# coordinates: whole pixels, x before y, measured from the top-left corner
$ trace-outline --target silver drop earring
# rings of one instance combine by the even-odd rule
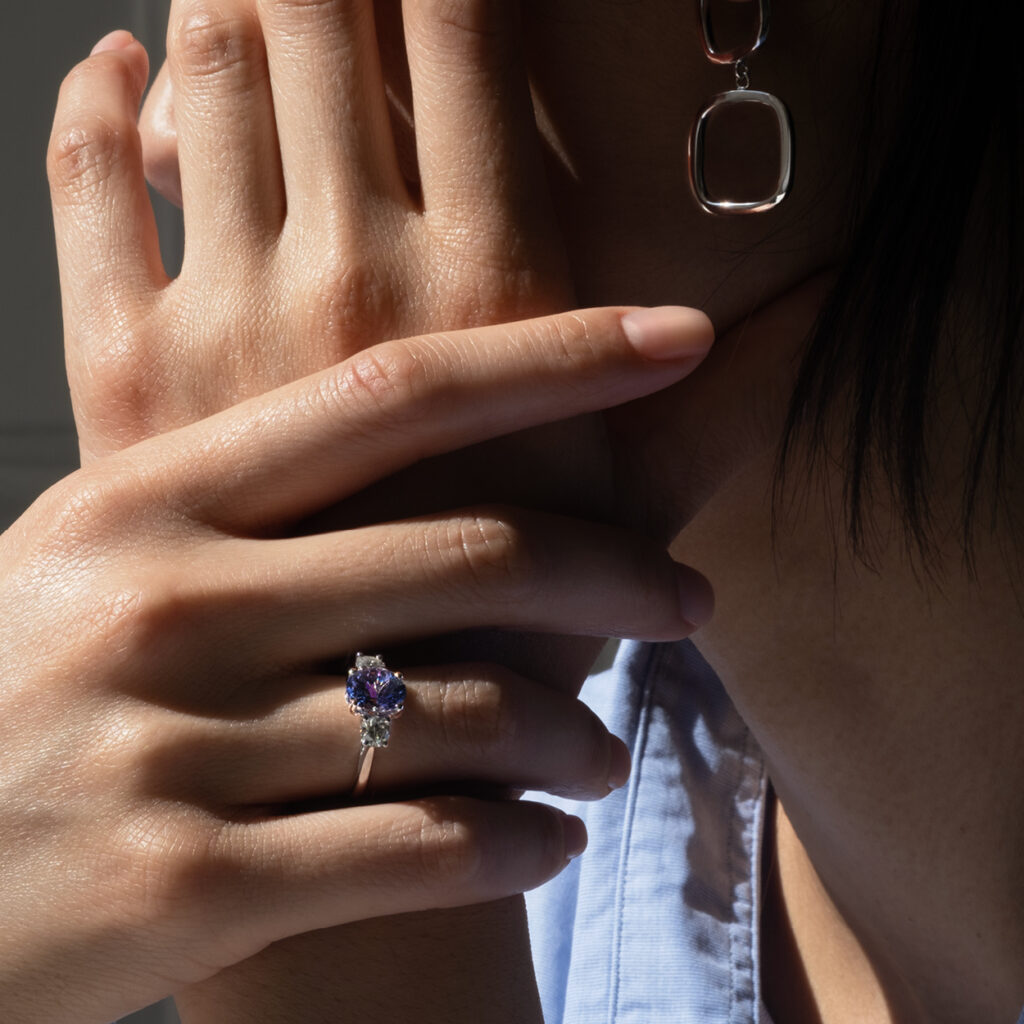
[[[789,112],[784,103],[771,93],[751,89],[746,61],[764,42],[768,34],[771,0],[758,0],[758,22],[756,35],[751,43],[723,50],[716,47],[711,20],[710,0],[698,0],[702,43],[706,57],[715,64],[732,65],[735,77],[735,88],[714,96],[698,115],[693,125],[689,146],[689,176],[694,195],[701,207],[709,213],[721,215],[758,213],[772,209],[785,199],[791,186],[794,160],[794,140]],[[739,104],[752,104],[767,108],[774,116],[778,131],[779,165],[776,183],[767,196],[746,200],[712,199],[705,178],[706,145],[708,124],[714,112]]]

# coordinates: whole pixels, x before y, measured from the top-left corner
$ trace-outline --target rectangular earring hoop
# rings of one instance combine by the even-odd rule
[[[699,205],[707,212],[720,215],[747,214],[764,212],[777,206],[787,197],[792,184],[795,150],[793,129],[788,109],[782,101],[771,93],[749,89],[749,73],[745,59],[761,48],[767,36],[770,16],[770,0],[758,0],[758,19],[756,32],[749,43],[721,50],[716,46],[711,15],[711,0],[698,0],[701,40],[706,57],[715,64],[733,66],[737,88],[716,95],[697,115],[690,134],[688,153],[689,177],[692,191]],[[767,194],[741,199],[713,198],[706,176],[707,133],[711,117],[717,111],[739,105],[755,105],[769,110],[774,117],[779,149],[779,164],[772,188]]]

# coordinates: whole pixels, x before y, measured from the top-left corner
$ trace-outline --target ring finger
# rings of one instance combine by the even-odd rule
[[[579,799],[598,799],[624,783],[629,771],[629,755],[621,741],[610,735],[597,717],[580,701],[495,666],[475,665],[425,669],[404,673],[407,690],[404,713],[393,724],[389,747],[375,751],[368,791],[372,798],[470,781],[553,792]],[[205,718],[190,727],[186,743],[172,731],[161,732],[165,739],[149,745],[154,780],[172,775],[179,780],[184,769],[201,781],[202,797],[222,806],[265,806],[349,794],[355,785],[360,751],[360,719],[349,710],[344,680],[332,676],[301,680],[304,693],[257,720],[229,723]]]

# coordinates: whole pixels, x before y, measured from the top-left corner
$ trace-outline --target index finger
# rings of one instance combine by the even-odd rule
[[[711,346],[714,330],[705,314],[682,306],[650,309],[598,308],[448,334],[434,334],[378,344],[329,369],[242,404],[199,423],[140,445],[125,454],[144,473],[175,488],[169,499],[195,519],[247,532],[306,517],[417,461],[540,424],[612,407],[661,389],[681,379],[701,361]]]

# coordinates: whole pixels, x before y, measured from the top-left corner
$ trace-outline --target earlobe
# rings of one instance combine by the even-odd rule
[[[142,109],[139,126],[142,142],[145,175],[149,183],[159,194],[178,207],[183,205],[178,153],[178,139],[175,119],[172,86],[166,61],[154,81]]]

